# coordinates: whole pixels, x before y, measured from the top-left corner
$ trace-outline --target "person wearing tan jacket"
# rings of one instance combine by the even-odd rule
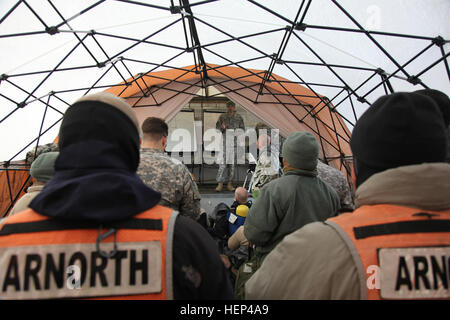
[[[320,222],[311,223],[287,236],[272,251],[258,270],[246,283],[246,299],[373,299],[450,298],[448,289],[449,281],[437,269],[444,267],[441,261],[448,259],[450,240],[450,198],[450,164],[445,162],[447,144],[445,124],[436,102],[429,98],[413,93],[395,93],[378,99],[359,119],[353,131],[351,146],[354,157],[356,180],[356,211]],[[430,272],[424,272],[427,267]]]

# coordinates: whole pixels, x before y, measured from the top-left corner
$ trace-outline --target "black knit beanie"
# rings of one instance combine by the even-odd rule
[[[432,89],[422,89],[424,90],[419,90],[414,92],[417,93],[427,96],[431,98],[435,101],[439,108],[442,113],[443,119],[446,127],[450,125],[450,100],[448,96],[444,93],[440,91]]]
[[[60,128],[59,139],[59,149],[63,152],[65,148],[76,143],[92,141],[104,141],[110,143],[117,150],[116,154],[123,159],[129,170],[136,171],[139,161],[140,133],[136,118],[131,108],[124,100],[110,94],[104,93],[97,94],[86,96],[74,103],[66,112]]]
[[[444,162],[446,157],[446,129],[441,112],[436,102],[431,98],[423,94],[399,92],[381,97],[359,118],[353,130],[350,143],[354,158],[355,170],[357,178],[357,187],[373,174],[392,168],[408,165],[419,164],[427,162]]]

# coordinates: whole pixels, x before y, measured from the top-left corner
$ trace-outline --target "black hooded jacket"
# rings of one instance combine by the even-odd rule
[[[88,221],[99,224],[107,222],[125,220],[149,209],[159,203],[161,197],[160,193],[146,186],[135,173],[139,162],[139,137],[136,127],[130,119],[120,110],[98,101],[84,101],[75,104],[67,110],[61,127],[59,144],[60,154],[55,165],[55,174],[38,196],[30,203],[30,207],[39,213],[59,220]],[[178,216],[175,222],[173,245],[173,282],[175,299],[233,299],[233,290],[215,243],[203,227],[189,218]]]

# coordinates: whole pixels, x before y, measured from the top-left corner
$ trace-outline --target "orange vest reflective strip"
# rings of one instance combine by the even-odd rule
[[[100,289],[92,288],[86,296],[73,296],[77,298],[125,299],[173,299],[172,268],[172,247],[174,225],[178,212],[166,207],[158,205],[125,221],[113,222],[104,225],[103,229],[91,222],[64,222],[41,215],[29,209],[7,218],[0,226],[0,267],[5,270],[0,271],[0,298],[8,298],[9,291],[13,297],[17,290],[34,289],[36,296],[24,296],[29,299],[40,298],[46,287],[52,287],[59,275],[59,289],[63,289],[62,280],[63,272],[61,266],[68,267],[68,261],[75,261],[81,265],[89,264],[90,272],[84,271],[84,283],[92,282]],[[97,249],[108,254],[115,246],[120,254],[110,258],[100,257]],[[152,277],[160,279],[154,290],[146,291],[146,282],[150,286]],[[20,279],[20,268],[25,268],[29,274]],[[143,292],[129,294],[126,288]],[[9,259],[15,263],[5,261],[7,256],[12,256],[15,260]],[[15,262],[25,264],[17,267]],[[113,287],[110,291],[105,285]],[[158,260],[157,265],[151,260]],[[6,268],[1,262],[6,262]],[[68,277],[64,274],[64,281]],[[111,233],[113,227],[116,231]]]
[[[409,287],[413,290],[418,290],[417,286],[424,288],[424,282],[433,287],[423,274],[410,274],[405,259],[416,259],[414,252],[430,252],[439,252],[439,258],[421,257],[423,261],[418,260],[417,264],[422,270],[414,269],[413,271],[431,271],[431,265],[427,262],[432,261],[438,276],[433,273],[434,281],[440,280],[439,285],[448,293],[444,293],[445,298],[449,298],[450,274],[450,260],[449,256],[450,244],[450,210],[437,212],[392,205],[368,205],[358,208],[354,212],[343,214],[329,219],[325,222],[334,228],[347,245],[351,253],[358,271],[360,283],[361,299],[382,299],[390,295],[389,299],[394,299],[391,292],[386,291],[384,297],[380,294],[383,289],[377,281],[391,279],[393,274],[382,276],[384,270],[380,268],[380,262],[386,255],[385,261],[392,262],[392,257],[399,251],[407,254],[397,256],[400,262],[396,267],[397,278],[402,280],[394,287],[398,290]],[[400,248],[390,250],[388,248]],[[377,274],[381,270],[382,275]]]

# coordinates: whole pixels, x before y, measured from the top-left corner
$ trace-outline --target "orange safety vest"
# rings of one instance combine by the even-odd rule
[[[6,219],[0,226],[0,299],[82,298],[121,299],[173,299],[172,270],[172,245],[174,225],[178,212],[163,206],[158,205],[125,221],[111,222],[102,224],[84,221],[63,221],[38,214],[30,208]]]
[[[362,299],[450,299],[450,210],[442,211],[431,211],[392,205],[365,205],[352,212],[328,219],[326,223],[334,228],[348,246],[358,271]]]

